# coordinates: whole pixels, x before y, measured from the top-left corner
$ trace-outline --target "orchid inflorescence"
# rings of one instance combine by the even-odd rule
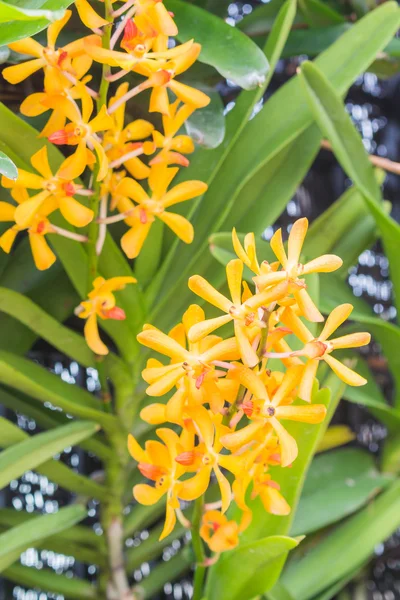
[[[150,357],[142,374],[150,397],[169,395],[167,402],[150,404],[141,410],[141,417],[156,428],[157,440],[147,440],[144,450],[131,435],[127,445],[142,475],[155,484],[140,483],[133,488],[136,501],[149,506],[166,496],[166,517],[161,539],[172,533],[177,518],[190,527],[181,503],[201,498],[211,485],[219,489],[219,500],[205,506],[199,535],[217,555],[238,545],[239,535],[253,519],[249,498],[259,497],[267,512],[286,516],[291,510],[269,468],[289,468],[299,454],[296,441],[282,423],[292,421],[312,424],[324,421],[326,405],[312,403],[318,366],[322,360],[348,385],[361,386],[366,381],[332,355],[333,350],[365,346],[371,337],[365,332],[331,338],[338,327],[350,316],[352,305],[346,304],[333,309],[317,337],[304,320],[315,324],[324,320],[307,289],[304,275],[334,272],[343,262],[335,255],[325,255],[302,264],[300,255],[309,223],[301,218],[291,228],[286,252],[280,229],[269,242],[277,261],[258,262],[254,234],[247,234],[243,243],[234,229],[232,237],[236,257],[226,267],[229,295],[222,294],[198,274],[189,279],[189,289],[223,314],[207,319],[202,307],[193,303],[168,335],[151,325],[145,325],[137,341],[168,359],[168,365]],[[17,180],[1,179],[15,203],[0,201],[0,220],[12,224],[0,238],[0,248],[9,253],[19,232],[27,231],[36,268],[48,270],[57,258],[45,236],[61,235],[86,246],[91,266],[87,296],[75,310],[77,316],[86,320],[84,331],[88,345],[97,356],[109,353],[98,332],[98,319],[125,320],[124,310],[118,307],[115,293],[137,280],[132,276],[100,277],[97,272],[97,257],[102,253],[108,225],[123,220],[127,227],[120,244],[127,257],[136,260],[157,217],[185,243],[193,241],[194,229],[186,218],[169,210],[173,205],[201,196],[207,189],[205,182],[194,180],[171,184],[181,168],[189,165],[188,156],[195,150],[193,140],[181,130],[194,111],[209,104],[209,97],[178,79],[196,60],[202,48],[193,39],[179,45],[170,41],[179,33],[173,18],[161,0],[130,0],[114,11],[112,0],[105,0],[106,20],[85,0],[74,1],[83,24],[92,32],[59,48],[56,43],[73,12],[69,10],[48,28],[46,47],[30,37],[10,44],[11,49],[33,59],[3,69],[5,80],[15,85],[37,71],[44,70],[43,90],[29,95],[21,105],[21,113],[29,118],[48,114],[48,120],[39,136],[69,150],[67,158],[54,170],[48,143],[33,152],[30,166],[18,169]],[[149,113],[161,114],[162,133],[147,119],[126,120],[127,102],[146,90],[150,90]],[[103,71],[99,90],[92,89],[91,63],[101,63]],[[237,521],[225,515],[233,500],[242,514]],[[214,333],[225,325],[231,328],[228,338]],[[123,78],[129,79],[117,85],[108,99],[108,87]]]
[[[234,229],[233,246],[238,257],[227,264],[226,271],[230,297],[225,296],[199,275],[189,278],[189,287],[195,294],[225,314],[206,320],[203,308],[193,303],[183,315],[182,321],[167,334],[150,325],[145,325],[138,337],[140,343],[170,359],[167,365],[152,357],[141,375],[148,384],[147,395],[157,398],[173,391],[167,402],[150,404],[141,411],[141,418],[153,425],[162,425],[156,432],[160,441],[147,441],[143,450],[132,435],[129,439],[129,449],[142,475],[154,482],[154,486],[145,483],[134,486],[134,497],[142,504],[151,505],[166,495],[166,519],[161,538],[170,534],[178,517],[185,524],[186,519],[181,510],[181,501],[195,500],[204,494],[215,476],[221,494],[215,511],[214,503],[205,513],[200,533],[211,549],[217,553],[233,548],[238,542],[238,535],[251,523],[252,511],[248,501],[248,491],[252,498],[259,497],[266,511],[275,515],[287,515],[291,509],[269,471],[271,466],[287,468],[297,459],[298,449],[296,441],[284,426],[285,420],[314,424],[322,422],[326,413],[325,405],[311,403],[318,366],[322,360],[348,385],[357,386],[365,384],[366,380],[332,355],[334,350],[359,347],[369,343],[369,333],[355,333],[331,338],[335,331],[350,316],[352,305],[340,305],[331,312],[318,336],[312,334],[303,319],[316,323],[324,320],[306,288],[304,275],[333,272],[343,264],[339,257],[332,255],[321,256],[304,264],[299,261],[308,225],[307,219],[298,219],[291,228],[286,252],[279,229],[269,243],[278,261],[258,263],[254,234],[246,235],[243,246]],[[229,520],[225,515],[233,499],[242,513],[240,522]],[[233,336],[225,339],[213,333],[227,323],[233,324]],[[244,267],[253,272],[254,292],[243,279]],[[291,349],[295,337],[298,350]]]
[[[16,181],[2,177],[3,186],[10,189],[15,204],[0,201],[0,221],[13,223],[0,238],[0,248],[9,254],[19,231],[27,231],[36,267],[41,270],[48,269],[57,259],[46,238],[48,234],[61,235],[83,244],[94,243],[97,255],[101,254],[108,225],[123,220],[128,227],[121,239],[121,246],[128,258],[133,259],[138,256],[156,218],[162,220],[184,243],[191,243],[194,235],[193,227],[186,218],[170,210],[174,205],[197,197],[207,191],[207,185],[200,181],[186,181],[170,187],[180,168],[189,165],[188,155],[194,151],[194,143],[189,136],[181,132],[182,127],[195,110],[206,106],[210,100],[204,93],[175,79],[195,62],[202,47],[192,40],[169,48],[169,39],[179,33],[172,17],[161,0],[131,0],[109,15],[110,20],[102,18],[86,0],[76,0],[75,5],[82,22],[94,32],[59,48],[56,43],[73,13],[66,9],[64,17],[48,26],[46,47],[31,37],[12,43],[9,48],[33,59],[3,69],[3,74],[8,83],[17,84],[36,72],[44,70],[43,91],[33,93],[22,102],[21,113],[29,118],[49,113],[48,121],[39,136],[59,146],[71,147],[72,151],[55,172],[50,168],[47,145],[43,145],[30,159],[34,171],[19,168]],[[109,311],[109,302],[102,309],[99,302],[103,289],[93,275],[94,287],[87,300],[76,310],[79,317],[91,319],[84,330],[91,350],[99,354],[107,354],[108,350],[98,335],[96,317],[103,319],[124,319],[123,311]],[[125,113],[128,100],[147,89],[151,90],[149,113],[161,113],[163,131],[157,131],[151,122],[141,118],[125,123]],[[120,83],[109,101],[101,86],[132,75],[143,80],[131,89],[128,81]],[[102,82],[98,92],[90,87],[92,77],[89,73],[93,61],[104,65]],[[94,222],[97,228],[95,240],[70,228],[85,228]],[[105,29],[115,17],[120,19],[112,35],[106,36]],[[66,227],[59,226],[57,211],[61,212]],[[119,288],[118,278],[113,278],[114,290]],[[75,197],[89,199],[89,206]],[[124,284],[134,282],[133,277],[128,281],[123,277]],[[147,190],[139,181],[147,180]],[[94,295],[98,309],[92,308]],[[111,67],[117,67],[118,71],[111,73]],[[83,177],[87,185],[77,180]],[[119,41],[120,50],[114,49]]]

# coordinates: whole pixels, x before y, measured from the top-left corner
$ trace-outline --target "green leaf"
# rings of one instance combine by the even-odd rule
[[[193,557],[186,547],[184,550],[177,553],[174,557],[167,561],[163,561],[157,564],[151,571],[151,577],[146,578],[139,584],[135,586],[132,591],[145,600],[153,600],[156,596],[157,593],[161,591],[166,583],[174,581],[188,571],[193,561]]]
[[[18,171],[16,166],[13,162],[5,153],[0,151],[0,173],[10,179],[16,180],[18,176]],[[0,9],[1,11],[1,6]]]
[[[225,134],[225,125],[224,108],[220,94],[214,89],[195,82],[193,85],[208,95],[211,99],[211,103],[207,106],[194,112],[185,123],[185,127],[187,132],[192,138],[195,143],[205,148],[210,149],[217,148],[223,142]]]
[[[83,580],[76,577],[71,578],[64,575],[60,575],[48,569],[36,570],[38,569],[15,564],[4,570],[2,574],[4,578],[8,579],[19,585],[36,588],[54,594],[62,594],[66,599],[77,600],[93,599],[97,598],[97,592],[93,585]]]
[[[237,29],[230,26],[221,19],[197,7],[178,0],[167,0],[166,5],[175,15],[174,19],[179,30],[178,39],[183,42],[194,39],[203,46],[198,60],[214,67],[224,77],[232,81],[244,89],[249,90],[263,84],[269,68],[268,61],[263,53],[252,40]]]
[[[271,0],[268,3],[255,6],[252,12],[245,16],[236,26],[250,36],[264,36],[271,31],[274,26],[278,14],[284,4],[284,0]],[[294,22],[296,25],[301,23],[305,24],[304,19],[299,15],[295,15]]]
[[[220,557],[218,570],[212,570],[208,579],[205,592],[208,600],[248,600],[261,593],[268,591],[275,583],[279,577],[282,556],[286,556],[289,551],[297,546],[300,540],[284,536],[271,536],[257,541],[243,544],[231,551],[226,552]],[[269,569],[269,578],[263,578],[261,590],[257,584],[257,579],[261,569]]]
[[[53,22],[64,17],[64,10],[53,11],[27,8],[22,8],[18,6],[14,6],[0,0],[0,23],[6,23],[14,20],[19,21],[28,21],[41,19],[45,19],[49,22]]]
[[[92,480],[77,473],[68,467],[62,462],[51,459],[37,467],[37,471],[43,474],[62,487],[81,495],[87,495],[106,502],[108,496],[108,492],[105,487]],[[15,444],[32,438],[17,426],[6,419],[0,416],[0,448],[7,448]]]
[[[0,45],[5,45],[18,40],[35,35],[47,27],[54,20],[62,16],[65,8],[72,4],[72,0],[24,0],[18,2],[18,7],[1,2],[0,11]],[[14,16],[10,17],[10,9],[14,10]],[[34,14],[37,10],[39,13],[35,18]],[[4,19],[1,19],[1,14],[5,15]],[[22,19],[25,12],[25,20]],[[46,11],[41,15],[42,11]]]
[[[371,212],[376,221],[382,237],[385,251],[391,266],[391,276],[395,292],[395,300],[398,311],[400,307],[400,270],[397,266],[398,256],[398,246],[400,242],[400,227],[384,210],[380,202],[381,198],[380,190],[374,175],[372,166],[369,160],[361,139],[335,90],[325,77],[313,63],[305,62],[302,66],[300,77],[304,87],[309,104],[313,111],[316,120],[322,132],[331,142],[334,152],[345,171],[349,175],[364,197]]]
[[[301,560],[288,566],[282,578],[282,583],[297,600],[305,600],[313,597],[351,572],[369,558],[373,554],[375,546],[388,538],[400,526],[400,481],[396,481],[366,507],[338,527],[318,544]]]
[[[59,452],[70,446],[74,445],[94,434],[98,429],[97,424],[87,421],[82,421],[69,424],[47,432],[38,434],[30,438],[13,445],[0,453],[0,489],[4,488],[13,479],[18,477],[28,470],[33,469],[45,462]]]
[[[380,474],[377,470],[372,456],[361,450],[350,448],[326,453],[316,457],[309,470],[291,531],[291,535],[300,535],[307,534],[327,526],[355,512],[365,504],[384,487],[390,482],[391,478]]]
[[[64,508],[61,508],[57,513],[43,515],[29,520],[28,522],[13,528],[0,535],[0,572],[9,567],[18,558],[19,554],[37,542],[58,532],[68,528],[85,518],[87,515],[86,507],[79,505],[75,505]]]
[[[341,23],[345,21],[344,17],[339,13],[319,0],[299,0],[299,9],[305,20],[311,27],[316,27],[329,25],[335,23]]]
[[[80,418],[93,419],[106,429],[113,431],[117,428],[116,417],[99,411],[99,401],[86,391],[75,386],[73,395],[71,392],[71,386],[33,362],[4,351],[0,351],[0,378],[3,384],[8,385],[31,396],[44,403],[49,402],[63,409],[66,413]]]
[[[49,342],[56,348],[81,364],[85,366],[94,366],[95,362],[93,353],[88,347],[83,337],[71,330],[61,324],[29,299],[18,293],[4,287],[0,287],[0,310],[16,318],[38,334],[37,335]]]
[[[55,411],[40,404],[27,396],[19,396],[17,392],[12,394],[0,387],[0,403],[8,409],[18,412],[31,418],[42,428],[47,429],[52,429],[69,422],[69,418],[63,413],[59,411]],[[94,438],[80,442],[81,447],[94,454],[103,461],[107,461],[112,454],[111,449],[101,441]]]

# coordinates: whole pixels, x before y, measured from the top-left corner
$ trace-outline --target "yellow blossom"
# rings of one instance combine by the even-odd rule
[[[208,510],[203,515],[200,531],[200,535],[207,544],[212,552],[220,553],[235,548],[239,542],[239,525],[233,520],[229,521],[226,516],[219,511],[215,510]]]
[[[126,277],[116,277],[106,280],[101,277],[97,277],[93,283],[93,289],[88,296],[88,300],[82,301],[75,311],[75,313],[79,318],[86,319],[84,330],[86,341],[93,352],[99,355],[104,355],[108,354],[108,349],[100,338],[98,328],[97,318],[104,319],[124,320],[126,318],[125,313],[122,308],[116,306],[116,300],[113,292],[124,289],[127,284],[136,283],[135,277],[124,276]]]

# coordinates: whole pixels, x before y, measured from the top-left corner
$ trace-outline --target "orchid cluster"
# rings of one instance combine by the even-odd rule
[[[173,206],[203,194],[208,186],[200,181],[186,181],[170,187],[180,168],[189,165],[188,155],[194,151],[194,142],[181,129],[195,110],[206,106],[211,100],[202,92],[176,79],[197,60],[201,46],[192,40],[178,46],[172,38],[179,33],[171,15],[160,0],[130,0],[114,11],[111,0],[105,2],[108,19],[102,18],[86,0],[76,0],[75,6],[84,25],[93,31],[88,35],[60,47],[57,42],[72,15],[72,10],[66,10],[64,17],[48,26],[46,47],[31,37],[9,44],[12,50],[32,59],[3,69],[3,76],[10,84],[18,84],[34,73],[44,70],[43,90],[29,95],[21,104],[21,113],[29,118],[48,114],[48,121],[38,136],[66,149],[68,156],[55,172],[49,164],[48,147],[45,143],[31,158],[32,169],[19,169],[16,181],[2,177],[2,186],[9,188],[15,204],[0,201],[0,221],[12,223],[0,238],[0,248],[9,254],[19,232],[27,231],[37,269],[47,270],[57,259],[46,238],[50,234],[61,235],[86,245],[89,254],[101,255],[108,225],[123,220],[128,227],[121,239],[121,247],[130,260],[138,256],[156,218],[162,220],[184,243],[191,243],[194,235],[192,224],[181,215],[169,210]],[[101,306],[104,286],[96,276],[96,267],[90,282],[94,284],[88,300],[78,307],[77,314],[83,318],[92,318],[85,329],[88,344],[97,354],[106,354],[108,350],[99,337],[96,318],[125,318],[122,309],[110,311],[110,298]],[[127,101],[145,90],[151,90],[148,113],[160,113],[163,131],[157,131],[153,123],[143,119],[125,119]],[[98,92],[91,87],[92,79],[90,72],[93,62],[104,65]],[[107,294],[120,288],[121,282],[117,276],[107,287]],[[126,77],[108,100],[109,85]],[[135,280],[122,278],[124,284]]]
[[[148,384],[147,395],[158,398],[172,392],[167,402],[150,404],[141,411],[141,418],[152,425],[163,426],[156,430],[159,440],[147,441],[143,450],[132,435],[129,439],[129,449],[141,473],[155,484],[140,483],[134,487],[134,497],[140,503],[150,506],[166,495],[166,519],[161,539],[170,534],[177,520],[189,525],[181,509],[181,502],[195,500],[203,495],[215,478],[221,499],[206,507],[200,533],[212,551],[219,553],[237,546],[239,534],[251,523],[252,513],[249,498],[259,497],[267,512],[276,515],[287,515],[291,509],[270,472],[270,466],[289,468],[298,456],[297,442],[283,424],[287,421],[315,424],[322,422],[326,413],[325,405],[311,403],[318,365],[323,361],[348,385],[357,386],[365,384],[366,380],[332,355],[335,350],[360,347],[369,343],[369,333],[354,333],[338,337],[332,337],[339,326],[350,316],[353,306],[346,304],[334,308],[316,337],[304,322],[318,323],[324,320],[306,288],[305,274],[334,272],[342,265],[341,259],[333,255],[324,255],[304,264],[299,261],[308,225],[307,219],[300,219],[291,227],[286,254],[280,229],[273,236],[269,244],[277,259],[274,263],[258,262],[254,235],[249,233],[242,244],[234,229],[233,246],[238,257],[227,264],[226,271],[230,297],[226,297],[199,275],[189,278],[189,287],[196,295],[222,312],[222,316],[206,319],[203,308],[193,303],[183,315],[182,321],[167,334],[150,325],[145,325],[138,337],[139,343],[170,359],[167,365],[150,357],[142,375]],[[233,500],[243,515],[239,520],[228,520],[226,513]],[[213,333],[228,323],[232,327],[231,337],[223,338]],[[253,291],[243,278],[244,268],[252,272]]]

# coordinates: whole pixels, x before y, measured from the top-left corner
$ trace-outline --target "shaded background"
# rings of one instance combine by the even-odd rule
[[[400,138],[399,104],[400,96],[400,75],[396,75],[389,80],[380,81],[375,74],[367,73],[352,86],[346,98],[346,107],[362,136],[367,151],[400,162],[399,142]],[[339,197],[350,183],[331,153],[322,150],[299,189],[276,224],[287,231],[293,221],[301,216],[307,216],[311,222]],[[394,320],[397,313],[391,302],[392,287],[388,275],[388,262],[379,243],[365,252],[359,257],[358,265],[349,270],[348,280],[355,296],[361,296],[371,304],[375,313],[386,320]],[[351,583],[340,596],[346,598],[382,600],[400,599],[400,531],[376,548],[375,555],[368,570],[366,581]],[[53,513],[71,501],[71,495],[38,473],[29,471],[23,477],[14,481],[0,494],[0,506],[10,506],[19,511]],[[371,417],[364,408],[342,401],[333,422],[349,424],[357,437],[353,445],[365,448],[374,455],[379,455],[381,443],[386,434],[385,427]],[[37,342],[30,354],[32,358],[60,376],[66,382],[84,387],[93,392],[100,390],[96,370],[84,369],[42,342]],[[22,554],[21,561],[23,565],[52,568],[56,573],[75,574],[90,579],[96,576],[96,567],[77,563],[73,557],[52,551],[31,548]],[[379,345],[372,341],[366,358],[386,396],[390,402],[392,386],[385,359],[381,355]],[[0,600],[64,600],[62,595],[46,594],[15,585],[0,579]],[[80,449],[68,448],[59,457],[67,465],[84,474],[91,474],[101,467],[97,460]],[[290,60],[280,61],[265,97],[267,98],[294,74],[298,65],[308,57],[302,56]],[[226,19],[233,26],[262,1],[228,3],[224,0],[219,0],[224,7]],[[166,584],[159,598],[181,600],[191,598],[190,573],[187,578]],[[384,184],[385,198],[393,204],[393,217],[400,222],[400,205],[399,200],[400,178],[388,173]],[[228,111],[233,107],[238,89],[227,82],[219,88]],[[154,563],[145,562],[130,574],[134,583],[150,576]],[[17,423],[22,429],[32,433],[39,431],[35,421],[22,414],[17,414]],[[88,520],[95,532],[101,533],[96,502],[89,505]],[[1,100],[12,104],[16,101],[15,92],[9,86],[0,83]],[[139,546],[149,535],[147,530],[137,532],[126,541],[128,547]],[[182,541],[176,540],[163,551],[162,559],[168,561],[182,545]],[[270,228],[264,233],[267,240],[271,237],[274,229]],[[2,410],[8,418],[15,418],[14,412]],[[75,321],[71,319],[69,325],[74,327]]]

